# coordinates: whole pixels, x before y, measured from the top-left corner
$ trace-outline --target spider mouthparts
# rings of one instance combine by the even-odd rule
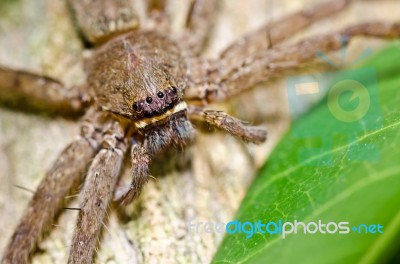
[[[139,129],[143,129],[147,127],[149,125],[166,119],[172,115],[177,114],[175,113],[181,112],[187,110],[187,106],[185,102],[181,102],[174,107],[163,114],[156,116],[139,120],[136,123],[135,121],[135,126]]]

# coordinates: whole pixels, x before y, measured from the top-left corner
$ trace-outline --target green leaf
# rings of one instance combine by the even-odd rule
[[[248,239],[244,233],[227,234],[214,258],[213,263],[381,263],[389,258],[399,246],[400,232],[400,74],[400,44],[396,43],[371,57],[359,69],[345,70],[337,74],[323,75],[331,82],[330,91],[335,88],[342,94],[332,93],[313,110],[293,123],[290,131],[280,142],[260,172],[244,200],[235,219],[241,222],[258,222],[267,223],[271,221],[300,221],[305,223],[321,221],[326,224],[330,222],[348,222],[348,228],[374,224],[383,226],[383,234],[366,234],[364,226],[354,232],[351,228],[348,234],[322,234],[318,232],[314,234],[304,234],[304,229],[299,228],[297,234],[289,234],[283,239],[281,234],[266,234],[256,233]],[[354,113],[356,121],[341,121],[337,105],[346,111]],[[356,85],[348,79],[355,79],[365,90],[353,93],[342,89],[348,86],[355,89]],[[369,104],[367,109],[356,110],[367,100]],[[337,100],[336,108],[331,106]]]

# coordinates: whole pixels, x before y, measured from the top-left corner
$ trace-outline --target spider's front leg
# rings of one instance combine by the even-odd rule
[[[28,263],[29,257],[35,248],[38,241],[48,229],[65,203],[65,197],[71,194],[74,189],[78,187],[84,177],[87,166],[97,151],[98,146],[97,133],[97,128],[90,123],[85,121],[82,127],[82,136],[65,148],[39,185],[24,215],[15,230],[8,244],[5,249],[2,260],[2,264]]]
[[[83,188],[80,198],[80,209],[73,236],[68,263],[75,263],[80,264],[91,263],[94,255],[95,248],[98,242],[98,238],[102,228],[109,204],[112,198],[115,187],[121,168],[123,159],[126,149],[125,130],[117,121],[113,121],[107,131],[102,143],[102,148],[95,157],[89,169],[88,175]]]
[[[237,137],[246,142],[250,142],[258,144],[263,143],[266,139],[267,134],[265,130],[261,128],[257,127],[249,126],[245,125],[243,121],[228,115],[228,114],[221,111],[213,110],[204,110],[198,107],[192,107],[189,113],[189,117],[193,120],[198,120],[206,123],[216,128],[222,129],[232,135]]]
[[[0,66],[0,103],[3,105],[21,110],[25,110],[31,112],[42,112],[47,114],[60,115],[67,117],[75,117],[83,114],[87,105],[87,97],[79,87],[74,87],[68,88],[64,86],[58,81],[51,78],[23,71],[13,70]]]

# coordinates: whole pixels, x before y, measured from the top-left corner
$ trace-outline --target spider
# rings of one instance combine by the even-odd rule
[[[213,22],[217,2],[209,0],[192,1],[188,14],[185,31],[177,36],[171,35],[167,16],[164,12],[165,6],[157,1],[148,1],[149,19],[140,22],[129,1],[87,1],[69,0],[70,5],[81,33],[87,42],[93,47],[93,51],[85,61],[86,83],[75,87],[66,88],[57,80],[22,71],[12,70],[4,67],[0,68],[0,98],[4,105],[17,106],[23,104],[26,108],[64,116],[84,115],[81,119],[81,137],[66,147],[39,186],[4,252],[2,263],[26,263],[46,227],[50,225],[62,207],[64,199],[81,181],[87,172],[80,198],[79,214],[70,249],[69,263],[91,263],[108,206],[112,200],[125,205],[138,197],[143,186],[149,179],[149,165],[156,156],[163,155],[169,148],[182,148],[194,139],[194,131],[191,121],[202,122],[223,130],[247,142],[260,143],[267,139],[265,130],[251,126],[223,112],[205,109],[211,103],[226,100],[259,83],[281,76],[313,58],[317,50],[330,51],[340,49],[342,38],[348,43],[353,36],[361,35],[388,38],[399,37],[400,24],[370,23],[349,27],[338,32],[319,36],[288,45],[280,45],[293,34],[321,18],[342,11],[351,1],[332,1],[319,4],[264,26],[233,43],[215,60],[206,59],[201,52],[207,40],[207,33]],[[119,187],[117,183],[123,160],[129,149],[132,162],[132,183],[126,187]]]

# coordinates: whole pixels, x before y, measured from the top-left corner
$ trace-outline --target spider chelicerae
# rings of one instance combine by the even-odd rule
[[[328,51],[339,49],[343,38],[348,42],[353,36],[361,35],[390,38],[399,36],[400,25],[377,22],[350,27],[338,32],[307,39],[295,44],[283,46],[279,43],[319,19],[343,10],[351,1],[333,1],[320,4],[265,26],[233,43],[215,60],[206,59],[201,54],[215,16],[216,1],[193,1],[189,9],[185,30],[179,35],[171,36],[164,4],[157,1],[149,1],[148,9],[149,17],[140,23],[129,1],[70,1],[70,5],[80,31],[93,50],[84,63],[88,81],[82,85],[66,88],[59,82],[53,79],[25,72],[0,68],[0,98],[3,104],[15,107],[23,104],[26,108],[64,116],[83,116],[81,138],[71,143],[61,154],[36,191],[28,209],[17,227],[3,255],[3,263],[26,263],[44,229],[49,226],[63,205],[64,199],[82,180],[82,174],[86,176],[80,199],[79,214],[71,245],[69,263],[88,263],[92,261],[99,234],[102,228],[108,206],[113,199],[118,203],[127,204],[137,197],[149,176],[148,170],[152,159],[171,148],[180,148],[193,141],[194,133],[190,120],[204,122],[249,142],[259,143],[265,140],[266,134],[263,129],[249,126],[221,111],[205,110],[206,106],[212,102],[223,101],[261,82],[278,77],[288,71],[295,69],[302,63],[313,58],[317,50]],[[127,187],[116,187],[123,159],[129,148],[132,159],[132,184]]]

